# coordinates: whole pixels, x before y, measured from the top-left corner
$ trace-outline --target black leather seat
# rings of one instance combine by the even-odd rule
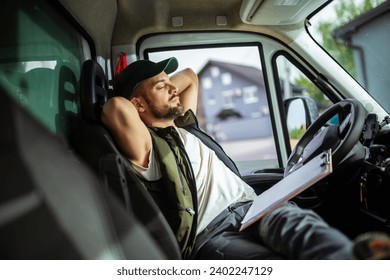
[[[74,131],[73,135],[72,144],[78,153],[93,169],[100,177],[108,189],[112,190],[123,203],[130,213],[134,213],[137,218],[145,227],[152,236],[169,259],[180,259],[181,255],[177,242],[168,224],[160,210],[144,187],[126,158],[123,157],[109,133],[102,124],[100,117],[102,108],[105,102],[111,97],[103,70],[99,64],[93,60],[88,60],[83,64],[80,81],[80,104],[83,119],[79,123],[79,127]]]
[[[0,259],[164,259],[165,256],[145,229],[131,213],[125,211],[122,205],[112,193],[102,188],[95,174],[73,154],[60,138],[50,132],[39,123],[4,91],[0,88],[0,124],[3,133],[0,140]]]

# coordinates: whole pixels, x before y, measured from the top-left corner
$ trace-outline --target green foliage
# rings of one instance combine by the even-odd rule
[[[322,34],[323,46],[335,60],[339,62],[354,78],[356,76],[356,72],[353,57],[353,50],[347,46],[345,42],[336,42],[331,35],[336,28],[340,26],[338,23],[328,22],[324,22],[319,24],[319,32]]]
[[[324,21],[319,23],[318,30],[322,38],[322,45],[328,52],[337,61],[354,77],[356,77],[356,71],[354,63],[352,48],[349,48],[347,42],[339,41],[335,41],[332,35],[335,29],[342,26],[347,23],[366,12],[372,9],[386,0],[365,0],[361,1],[351,0],[338,0],[334,7],[337,20],[335,21]],[[305,77],[300,76],[295,82],[296,84],[305,88],[310,96],[317,102],[320,107],[324,100],[324,95],[314,84]]]
[[[303,135],[305,133],[305,129],[303,128],[293,128],[295,129],[291,129],[289,132],[290,139],[300,139]]]
[[[304,76],[300,76],[299,78],[295,80],[295,83],[299,85],[305,89],[309,95],[311,97],[316,101],[318,102],[322,102],[324,99],[324,95],[320,89],[308,79]]]
[[[339,21],[334,24],[340,26],[345,24],[351,21],[357,17],[379,5],[380,4],[386,0],[366,0],[362,1],[350,0],[338,0],[336,6],[335,5],[335,10],[337,17]]]
[[[385,0],[365,0],[360,2],[353,0],[339,0],[334,8],[335,10],[337,21],[325,21],[320,23],[318,29],[322,36],[323,46],[330,54],[337,61],[353,76],[356,77],[356,72],[353,57],[353,49],[348,47],[347,42],[343,42],[335,41],[332,35],[335,29],[342,26],[351,21],[357,17],[368,11],[372,9],[384,1]]]

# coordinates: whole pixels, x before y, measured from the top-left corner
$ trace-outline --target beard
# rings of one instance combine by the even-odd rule
[[[169,120],[173,120],[180,116],[182,116],[184,112],[184,109],[180,102],[178,101],[176,106],[167,105],[163,108],[156,108],[149,98],[145,98],[146,96],[143,97],[146,101],[148,105],[151,112],[155,118],[160,119]],[[176,96],[174,96],[168,101],[172,101]]]
[[[169,106],[165,109],[167,110],[158,110],[153,106],[150,107],[151,112],[155,118],[169,120],[173,120],[180,116],[182,116],[184,110],[182,105],[180,104],[175,107]]]

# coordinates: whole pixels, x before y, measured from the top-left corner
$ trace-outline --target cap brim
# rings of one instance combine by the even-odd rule
[[[161,72],[163,71],[167,74],[168,74],[172,73],[177,70],[178,66],[178,62],[176,58],[175,57],[171,57],[171,58],[161,61],[157,63],[156,64],[156,69],[161,69],[160,73]]]

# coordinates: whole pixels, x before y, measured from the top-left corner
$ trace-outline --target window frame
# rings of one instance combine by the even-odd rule
[[[81,115],[81,111],[79,107],[79,76],[77,76],[81,70],[83,62],[88,59],[96,58],[96,48],[93,39],[79,23],[59,1],[35,0],[29,3],[26,7],[17,2],[12,3],[5,1],[1,5],[3,8],[11,6],[13,11],[23,13],[24,26],[19,27],[23,32],[28,32],[28,20],[33,20],[36,27],[37,34],[51,36],[45,23],[49,22],[55,24],[57,29],[63,29],[61,23],[66,25],[66,30],[72,30],[72,42],[76,43],[69,48],[67,42],[61,41],[61,35],[57,36],[51,41],[41,40],[38,46],[35,41],[29,45],[18,37],[11,37],[3,47],[10,48],[14,47],[19,49],[19,52],[7,54],[2,59],[2,64],[13,63],[16,67],[19,62],[22,70],[20,74],[26,74],[35,69],[42,71],[41,69],[50,69],[54,71],[57,67],[59,61],[62,66],[61,53],[65,50],[77,57],[77,62],[80,62],[80,68],[77,66],[75,78],[77,88],[71,86],[67,80],[64,80],[63,88],[55,87],[41,92],[48,95],[43,97],[34,96],[29,104],[26,98],[34,88],[30,86],[26,87],[25,93],[19,90],[23,86],[22,82],[28,78],[20,75],[14,88],[10,88],[4,85],[6,91],[10,91],[10,95],[14,98],[23,106],[41,123],[52,132],[69,138],[69,121],[60,113],[66,108],[71,108],[70,111],[75,110],[77,115]],[[72,103],[70,107],[68,100],[63,100],[63,108],[54,104],[58,100],[62,100],[66,90],[73,90],[77,95]],[[51,42],[57,42],[61,46],[59,52],[51,55],[43,52],[36,52],[40,46],[46,47],[55,46]],[[59,84],[61,77],[58,72],[54,72],[52,77],[45,76],[54,85]],[[40,13],[41,17],[34,18],[30,12],[33,4]],[[47,105],[42,102],[42,109],[33,110],[35,102],[41,103],[40,100],[48,100]],[[10,25],[10,30],[18,31],[18,23],[15,19]],[[27,54],[20,50],[20,45],[25,48],[29,48]],[[29,82],[35,86],[37,79],[32,78]],[[9,75],[12,80],[17,73]],[[59,71],[62,73],[62,67]]]
[[[192,50],[208,48],[229,47],[257,47],[259,52],[259,59],[260,57],[259,65],[261,65],[261,70],[263,73],[264,81],[265,95],[267,99],[269,112],[268,116],[270,120],[273,138],[273,141],[276,153],[276,157],[275,160],[276,166],[274,167],[265,168],[266,170],[270,169],[274,170],[274,168],[283,168],[283,159],[279,141],[278,136],[281,132],[278,132],[273,108],[274,106],[273,101],[271,97],[271,91],[269,85],[268,69],[266,65],[265,58],[263,50],[263,43],[259,41],[252,40],[247,42],[235,42],[213,43],[204,43],[189,45],[191,44],[185,44],[177,46],[164,46],[142,47],[144,40],[151,38],[150,36],[141,39],[137,44],[137,49],[138,57],[145,59],[149,59],[149,54],[155,52],[173,51],[180,50]],[[202,33],[211,33],[209,32],[199,32]],[[234,33],[243,33],[241,32],[231,32]],[[287,145],[284,142],[283,147]],[[258,170],[253,170],[254,173]],[[256,35],[262,37],[260,34]],[[156,34],[158,36],[162,34]],[[178,33],[173,34],[177,35]],[[280,107],[279,105],[276,107]]]

